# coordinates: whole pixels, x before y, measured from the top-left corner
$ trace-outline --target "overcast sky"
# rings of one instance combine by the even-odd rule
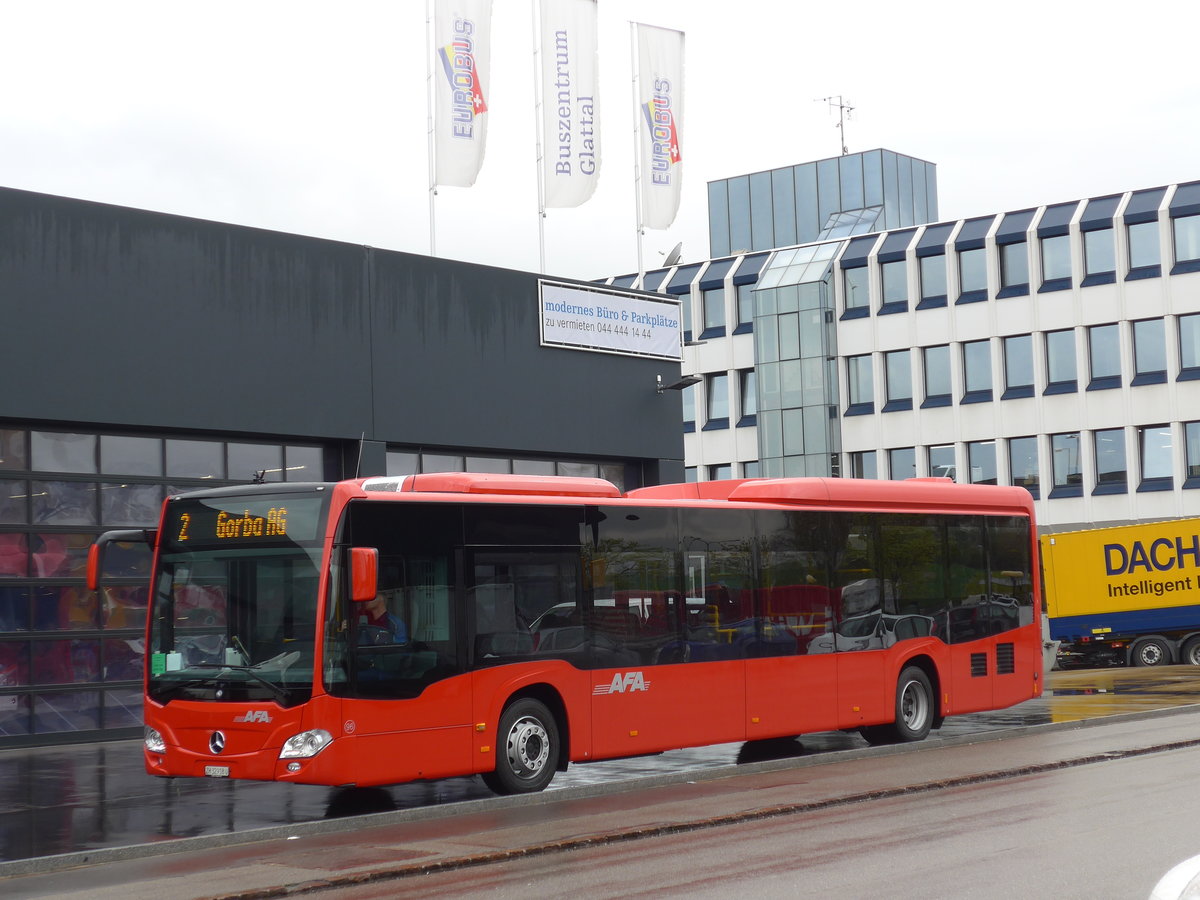
[[[883,147],[937,163],[942,220],[1200,178],[1200,90],[1194,62],[1200,4],[1154,0],[1128,4],[1043,0],[876,2],[599,0],[603,173],[593,200],[576,209],[547,211],[545,251],[548,274],[590,278],[636,270],[630,20],[686,32],[685,106],[681,140],[685,182],[679,216],[669,231],[647,231],[643,249],[648,269],[679,241],[686,261],[707,258],[707,181],[839,154],[837,117],[820,98],[842,94],[855,108],[845,134],[851,152]],[[153,0],[1,0],[0,185],[419,253],[429,253],[425,0]],[[494,0],[487,156],[474,188],[440,188],[436,206],[437,255],[525,270],[539,268],[531,0]]]

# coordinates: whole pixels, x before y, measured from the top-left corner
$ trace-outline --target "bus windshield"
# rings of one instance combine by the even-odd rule
[[[317,592],[325,502],[324,496],[290,494],[282,496],[205,497],[197,494],[168,503],[165,537],[157,567],[150,630],[148,696],[162,704],[178,699],[236,702],[271,700],[288,707],[310,699],[317,623]]]

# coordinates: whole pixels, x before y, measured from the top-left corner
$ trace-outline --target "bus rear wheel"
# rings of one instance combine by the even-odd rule
[[[559,736],[557,724],[553,716],[542,703],[531,698],[522,698],[509,705],[502,714],[499,723],[495,770],[482,776],[486,785],[496,793],[506,795],[539,792],[551,782],[555,772],[559,754]]]
[[[902,671],[897,682],[894,722],[886,725],[862,727],[859,734],[872,745],[912,742],[923,740],[932,728],[935,715],[933,692],[928,677],[923,670],[915,666],[909,666]]]

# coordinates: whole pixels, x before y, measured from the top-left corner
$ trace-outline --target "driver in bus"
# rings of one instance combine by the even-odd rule
[[[365,604],[363,608],[364,615],[360,617],[359,644],[408,644],[408,633],[406,623],[389,609],[387,597],[382,591],[373,599]]]

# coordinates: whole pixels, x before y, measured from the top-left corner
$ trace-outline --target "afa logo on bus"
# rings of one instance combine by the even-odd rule
[[[650,683],[644,679],[643,671],[633,671],[623,673],[619,672],[613,675],[612,683],[595,685],[593,695],[603,695],[648,690]]]

